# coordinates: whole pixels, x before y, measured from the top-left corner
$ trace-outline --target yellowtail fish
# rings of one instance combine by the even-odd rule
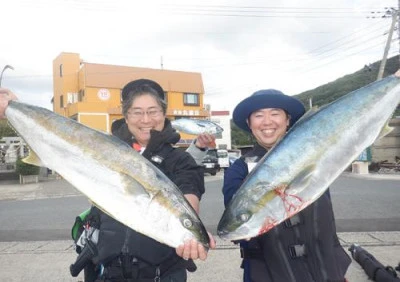
[[[174,183],[150,162],[118,138],[93,129],[43,108],[26,104],[12,100],[6,110],[6,118],[30,147],[30,154],[24,161],[32,164],[49,168],[57,172],[91,200],[95,205],[120,222],[133,229],[171,247],[176,247],[183,244],[186,240],[195,239],[207,248],[209,247],[209,237],[198,215]]]
[[[305,208],[321,196],[335,179],[360,155],[362,151],[373,143],[377,138],[390,132],[388,122],[400,101],[400,70],[394,75],[390,76],[352,92],[317,110],[306,113],[270,151],[263,157],[249,174],[226,208],[219,222],[218,229],[218,234],[221,238],[229,240],[249,239],[264,233]]]
[[[204,133],[214,134],[215,135],[220,133],[223,132],[223,128],[217,124],[211,121],[207,120],[197,119],[182,118],[180,119],[172,120],[171,123],[172,127],[181,132],[188,133],[186,134],[198,135]]]

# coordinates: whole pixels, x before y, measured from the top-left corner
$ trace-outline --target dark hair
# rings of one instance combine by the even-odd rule
[[[149,95],[153,97],[157,102],[162,109],[164,116],[166,113],[167,105],[165,101],[161,98],[158,92],[147,84],[144,84],[137,87],[130,89],[126,96],[126,97],[127,98],[122,101],[122,112],[125,117],[127,117],[127,113],[129,109],[130,109],[132,105],[134,100],[138,97],[144,95]]]

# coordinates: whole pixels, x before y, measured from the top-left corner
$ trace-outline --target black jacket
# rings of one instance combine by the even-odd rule
[[[96,208],[92,208],[94,216],[97,217],[100,232],[97,246],[98,250],[98,256],[93,259],[94,264],[106,264],[111,262],[116,259],[122,253],[135,257],[145,264],[150,265],[159,265],[166,261],[183,261],[176,254],[175,249],[158,242],[127,227]],[[180,135],[172,128],[167,118],[162,132],[151,130],[151,138],[149,143],[142,155],[149,160],[161,170],[169,178],[173,181],[184,194],[192,194],[197,195],[200,199],[204,191],[204,185],[203,168],[197,165],[193,158],[186,152],[172,146],[180,139]],[[129,131],[125,121],[122,119],[114,122],[112,126],[112,133],[129,144],[132,145],[135,140]]]
[[[165,121],[164,130],[160,132],[153,130],[151,132],[151,137],[150,141],[142,155],[146,158],[151,161],[164,172],[164,174],[174,182],[184,194],[195,194],[200,200],[202,195],[205,192],[203,167],[196,164],[196,163],[190,154],[178,148],[173,147],[180,139],[180,135],[172,127],[170,122],[167,118]],[[131,145],[136,141],[129,131],[124,119],[116,120],[112,125],[112,134]],[[162,156],[164,159],[161,165],[154,161],[154,157],[160,154],[164,154],[166,150],[168,155],[167,157]]]

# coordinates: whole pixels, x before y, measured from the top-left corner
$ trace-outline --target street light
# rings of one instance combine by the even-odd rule
[[[11,65],[8,65],[4,66],[4,67],[0,75],[0,88],[1,86],[1,85],[3,74],[6,69],[10,69],[14,70],[14,69]]]

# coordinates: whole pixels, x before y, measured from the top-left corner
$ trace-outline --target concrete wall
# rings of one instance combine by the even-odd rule
[[[378,162],[386,160],[393,163],[395,162],[395,156],[400,157],[400,118],[395,118],[390,121],[389,126],[394,128],[392,132],[382,138],[378,139],[371,147],[372,161],[374,162]]]

